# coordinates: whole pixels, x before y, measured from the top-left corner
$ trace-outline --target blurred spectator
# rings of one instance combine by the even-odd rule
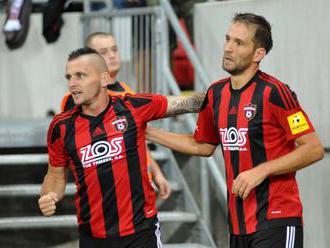
[[[27,37],[29,29],[29,23],[32,6],[31,0],[13,0],[10,4],[5,22],[4,24],[3,31],[5,37],[6,45],[11,49],[15,49],[21,47],[24,43]]]

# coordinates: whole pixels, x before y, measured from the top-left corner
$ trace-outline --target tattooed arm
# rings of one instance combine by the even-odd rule
[[[168,104],[167,110],[165,115],[166,117],[187,113],[195,113],[199,112],[200,109],[202,104],[205,97],[205,93],[200,92],[194,94],[190,96],[167,96]]]

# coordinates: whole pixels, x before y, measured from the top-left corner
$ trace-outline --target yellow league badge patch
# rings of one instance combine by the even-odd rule
[[[308,123],[305,118],[302,112],[300,111],[287,117],[288,122],[291,130],[291,133],[294,135],[302,132],[309,129],[310,128]]]

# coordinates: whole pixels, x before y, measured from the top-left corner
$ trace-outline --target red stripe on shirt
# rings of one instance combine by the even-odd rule
[[[84,169],[84,176],[85,182],[87,189],[88,198],[90,210],[90,224],[92,233],[94,237],[102,238],[106,238],[106,233],[104,219],[102,203],[102,195],[99,183],[97,172],[97,166],[93,166]],[[76,121],[76,132],[75,139],[78,155],[81,162],[82,160],[82,155],[78,150],[87,144],[92,144],[90,133],[86,131],[90,129],[83,126],[89,125],[89,121],[82,118],[80,118],[80,121]],[[80,130],[86,130],[85,140],[81,138]],[[79,134],[80,138],[77,138]]]
[[[135,231],[133,223],[133,213],[131,197],[131,192],[129,175],[128,168],[127,160],[123,158],[124,159],[117,159],[112,160],[112,171],[114,179],[116,195],[117,202],[117,206],[119,222],[119,228],[120,236],[128,235],[134,233]],[[114,133],[116,132],[113,128],[112,124],[108,121],[104,122],[106,133]],[[111,142],[112,137],[108,136],[108,142]],[[125,152],[120,153],[125,157]],[[125,150],[127,149],[124,147],[122,148]],[[117,139],[119,136],[116,136]]]
[[[156,195],[154,190],[149,180],[148,173],[148,167],[146,154],[145,135],[145,130],[138,132],[139,135],[138,138],[138,150],[140,162],[140,170],[142,178],[142,182],[145,199],[144,208],[144,213],[147,218],[149,218],[153,216],[157,213],[156,206],[155,201],[156,203]]]

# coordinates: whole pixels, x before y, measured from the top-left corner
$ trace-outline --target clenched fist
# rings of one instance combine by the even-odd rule
[[[38,201],[39,207],[43,215],[48,216],[50,216],[54,214],[56,210],[56,204],[58,201],[58,197],[56,193],[54,192],[49,192],[49,193],[40,197]]]

